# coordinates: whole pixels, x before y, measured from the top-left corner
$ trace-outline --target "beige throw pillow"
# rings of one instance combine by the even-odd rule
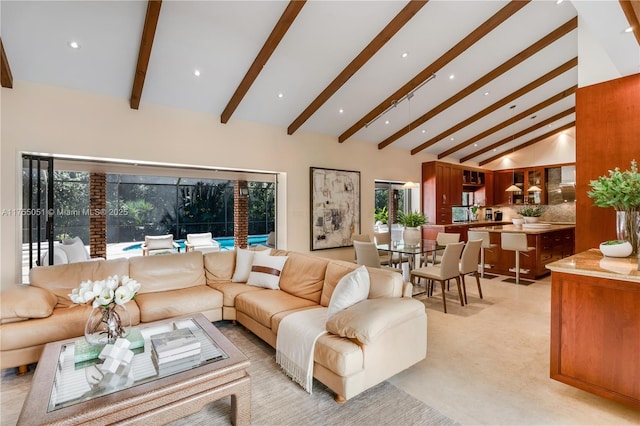
[[[255,255],[251,269],[247,282],[248,285],[276,290],[279,289],[279,283],[282,270],[288,258],[287,256],[263,256]]]

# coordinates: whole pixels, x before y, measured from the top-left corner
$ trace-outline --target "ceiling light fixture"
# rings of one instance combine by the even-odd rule
[[[528,192],[542,192],[542,189],[539,187],[535,185],[532,185],[528,190]]]
[[[476,143],[475,142],[473,146],[476,147],[479,145]]]
[[[427,130],[423,129],[422,128],[421,133],[425,134],[423,133],[426,133],[426,131]]]
[[[407,189],[414,189],[419,187],[419,185],[418,184],[411,181],[406,181],[402,186],[402,188]]]
[[[484,96],[488,96],[490,92],[486,91],[488,92],[484,92]]]
[[[626,33],[631,33],[633,30],[633,28],[634,27],[630,26],[623,31]]]
[[[280,99],[282,99],[284,96],[284,94],[282,93],[278,93],[277,97]]]
[[[449,79],[452,80],[456,77],[454,76],[456,75],[452,74],[450,76],[449,74]]]
[[[407,52],[403,52],[401,56],[403,58],[404,58],[408,57],[408,53]]]
[[[389,124],[390,122],[391,121],[387,120],[386,119],[385,124]]]
[[[340,109],[339,110],[339,114],[343,114],[344,110],[342,108]]]
[[[200,71],[197,69],[194,70],[194,75],[197,77],[201,75]]]
[[[67,44],[73,49],[78,49],[80,46],[77,41],[71,41]]]
[[[556,4],[558,5],[562,3],[564,1],[562,0],[556,0]]]
[[[389,111],[395,108],[400,103],[406,99],[410,99],[414,96],[415,92],[427,83],[436,77],[436,74],[434,73],[425,80],[414,89],[404,96],[398,100],[393,100],[390,106],[369,122],[365,124],[365,128],[369,127],[372,124]]]

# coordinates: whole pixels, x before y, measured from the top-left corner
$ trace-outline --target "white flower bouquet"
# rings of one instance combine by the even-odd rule
[[[124,305],[135,297],[141,286],[137,281],[125,275],[120,280],[116,274],[100,281],[83,281],[78,288],[73,289],[69,296],[73,303],[78,304],[85,304],[93,301],[92,306],[95,307],[103,306],[107,307],[113,303],[120,305]]]
[[[100,344],[113,343],[119,337],[124,337],[128,335],[131,323],[125,304],[133,299],[141,287],[137,281],[127,276],[119,277],[115,275],[99,281],[83,281],[78,288],[73,289],[69,296],[73,304],[85,304],[92,303],[93,309],[85,326],[85,337],[90,344]]]

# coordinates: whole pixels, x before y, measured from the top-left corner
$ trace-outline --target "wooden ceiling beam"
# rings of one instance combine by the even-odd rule
[[[287,132],[290,136],[300,127],[363,66],[424,6],[429,0],[411,0],[387,25],[339,74],[288,127]]]
[[[226,106],[221,115],[221,123],[227,123],[231,116],[238,106],[279,44],[305,4],[307,0],[290,0],[289,3],[256,57]]]
[[[438,135],[424,143],[430,145],[463,128],[480,119],[515,100],[556,77],[577,66],[579,58],[575,57],[539,78],[495,103]],[[439,154],[437,159],[441,159],[466,147],[470,143],[463,142]]]
[[[418,127],[455,104],[467,96],[473,93],[501,75],[505,73],[537,53],[575,29],[578,25],[577,16],[570,20],[511,58],[466,87],[462,90],[418,118],[389,137],[379,144],[377,148],[382,149]],[[425,149],[444,137],[448,136],[450,133],[442,135],[438,135],[439,139],[433,139],[420,145],[421,149]]]
[[[138,58],[130,100],[130,107],[138,110],[140,102],[149,62],[162,3],[162,0],[148,0],[146,15],[143,29]]]
[[[554,122],[571,114],[575,113],[575,107],[572,107],[553,116],[545,120],[539,122],[521,131],[507,137],[495,143],[485,147],[459,160],[461,164],[470,159],[478,156],[495,149],[503,145],[534,131],[554,123]]]
[[[495,14],[474,30],[458,43],[419,73],[394,93],[373,109],[347,130],[339,136],[339,142],[343,142],[360,130],[369,122],[377,117],[394,104],[394,102],[402,98],[407,95],[426,80],[477,42],[529,3],[530,0],[512,0]]]
[[[640,0],[619,0],[620,5],[630,26],[638,44],[640,45]]]
[[[511,153],[532,145],[539,142],[544,140],[560,132],[571,128],[575,126],[576,122],[574,121],[559,128],[544,134],[531,140],[517,146],[513,148],[506,152],[501,153],[488,159],[479,162],[479,166],[483,166],[502,157]]]
[[[577,88],[577,84],[526,110],[503,122],[479,134],[462,143],[469,145],[478,141],[532,114],[574,93]],[[412,156],[420,152],[419,147],[413,149],[411,152]]]
[[[1,38],[0,39],[0,76],[1,86],[7,88],[13,88],[13,79],[11,71],[9,64]]]

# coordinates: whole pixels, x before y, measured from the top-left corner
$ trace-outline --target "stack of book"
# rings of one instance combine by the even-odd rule
[[[186,370],[194,367],[200,364],[201,352],[201,343],[189,328],[182,328],[150,336],[151,346],[151,358],[158,373],[163,375]]]

